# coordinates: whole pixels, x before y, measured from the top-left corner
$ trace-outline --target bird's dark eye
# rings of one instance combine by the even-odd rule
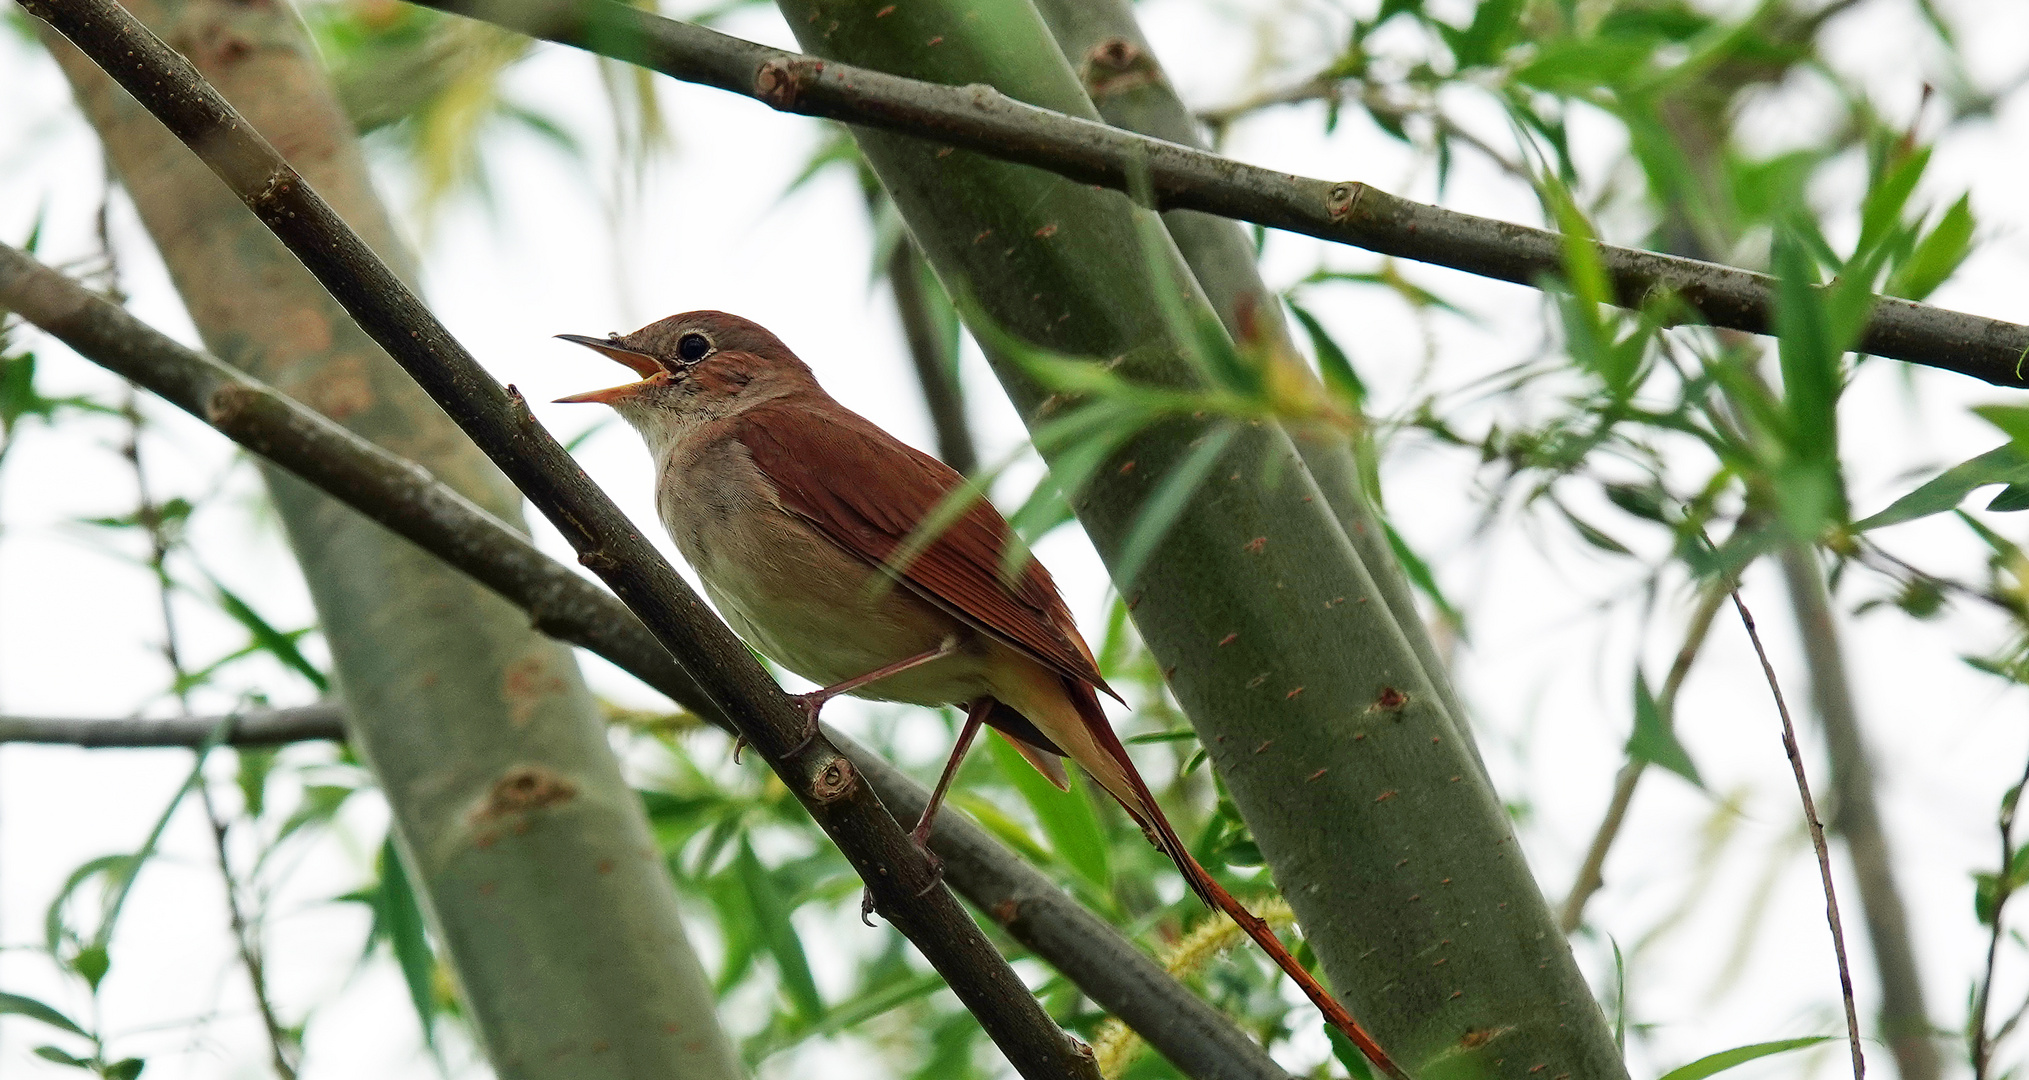
[[[711,340],[703,334],[696,332],[682,334],[677,344],[677,354],[686,363],[694,363],[704,358],[712,349]]]

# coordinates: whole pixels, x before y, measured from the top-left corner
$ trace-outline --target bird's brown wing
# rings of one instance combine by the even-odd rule
[[[811,410],[791,398],[755,406],[736,419],[733,433],[749,451],[756,466],[776,485],[783,507],[808,520],[833,541],[874,565],[884,565],[965,481],[951,468],[904,444],[862,417],[838,409],[845,417],[816,432]],[[1066,676],[1087,682],[1118,699],[1106,684],[1045,567],[1031,557],[1012,588],[1003,575],[1004,554],[1013,538],[1011,528],[984,497],[977,500],[901,568],[899,577],[914,592]]]

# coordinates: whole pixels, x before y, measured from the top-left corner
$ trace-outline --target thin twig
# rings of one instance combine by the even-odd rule
[[[774,108],[908,135],[1051,171],[1076,181],[1125,190],[1147,184],[1160,209],[1192,209],[1533,287],[1562,278],[1567,261],[1566,239],[1556,232],[1469,215],[1401,198],[1368,185],[1294,176],[1015,101],[988,86],[946,86],[781,50],[656,16],[615,0],[423,0],[434,7],[656,70],[668,76],[748,96]],[[1965,373],[1998,385],[2029,386],[2022,364],[2029,351],[2029,327],[1892,298],[1879,298],[1856,351]],[[1592,249],[1612,285],[1616,304],[1637,308],[1669,295],[1686,318],[1759,334],[1772,333],[1776,282],[1767,275],[1687,258],[1596,243]],[[47,9],[54,0],[29,0],[29,11]]]
[[[1063,1032],[936,876],[925,852],[908,838],[847,758],[809,729],[806,715],[535,417],[519,393],[499,385],[410,289],[195,68],[112,0],[27,0],[23,8],[71,41],[202,159],[304,265],[372,338],[426,391],[568,540],[584,563],[614,590],[717,703],[861,875],[876,906],[929,959],[1017,1071],[1026,1077],[1097,1077],[1089,1050]]]
[[[1783,745],[1794,774],[1820,872],[1826,900],[1826,909],[1839,975],[1855,1080],[1864,1080],[1865,1064],[1855,1005],[1853,984],[1837,901],[1825,833],[1814,804],[1791,717],[1773,667],[1757,631],[1755,622],[1736,587],[1729,594],[1758,657],[1781,717]]]
[[[0,742],[68,745],[89,748],[193,748],[203,744],[227,717],[217,716],[187,716],[168,719],[88,719],[0,716]],[[253,711],[232,716],[232,727],[222,743],[238,747],[274,746],[309,740],[344,740],[343,713],[335,703],[293,708]]]
[[[173,692],[185,720],[190,720],[190,678],[183,661],[173,599],[175,586],[167,565],[176,541],[159,504],[153,499],[141,449],[141,436],[146,422],[138,407],[137,391],[129,384],[121,412],[127,424],[127,437],[121,449],[135,479],[137,498],[135,517],[145,531],[150,544],[148,564],[154,575],[164,633],[162,651],[173,677]],[[272,1063],[282,1080],[296,1080],[298,1070],[290,1058],[294,1043],[280,1021],[268,996],[261,951],[239,902],[238,885],[225,847],[228,823],[218,816],[207,782],[200,776],[194,782],[214,837],[236,951],[249,976],[252,992],[269,1041]],[[105,240],[102,210],[101,239]]]
[[[1975,1080],[1987,1080],[1993,1051],[2000,1038],[2013,1028],[2022,1015],[2020,1011],[1992,1038],[1987,1035],[1987,1024],[1998,961],[1998,953],[2004,934],[2003,911],[2014,890],[2013,877],[2014,853],[2013,830],[2021,796],[2029,781],[2029,766],[2025,766],[2023,777],[2004,797],[1998,821],[2001,861],[1995,876],[1995,892],[1991,915],[1991,931],[1985,958],[1984,973],[1976,992],[1968,1028],[1969,1049]]]
[[[285,1080],[296,1080],[298,1072],[290,1051],[296,1049],[295,1039],[279,1021],[268,994],[263,956],[256,932],[244,914],[228,852],[227,839],[230,822],[219,815],[207,783],[200,782],[196,788],[209,823],[223,883],[231,929],[242,964],[248,974],[257,1008],[267,1034],[271,1051],[271,1062],[277,1074]]]
[[[141,384],[347,505],[405,537],[524,610],[540,631],[598,654],[714,725],[732,733],[733,725],[632,612],[610,594],[537,550],[527,538],[431,478],[425,469],[347,432],[324,416],[204,355],[190,350],[13,248],[0,243],[0,302],[97,363]],[[1280,1080],[1286,1075],[1232,1022],[1166,974],[1132,943],[960,814],[939,815],[930,845],[945,861],[945,880],[1107,1011],[1122,1017],[1188,1075]],[[217,717],[198,722],[0,718],[0,741],[57,742],[88,746],[197,746],[220,727]],[[336,705],[247,713],[235,719],[231,739],[241,744],[339,737],[344,732]],[[904,773],[827,727],[825,736],[844,751],[886,804],[908,816],[920,811],[928,792]]]
[[[1560,914],[1560,929],[1569,936],[1583,924],[1584,910],[1590,898],[1603,887],[1603,865],[1622,827],[1635,790],[1649,762],[1631,757],[1618,773],[1613,794]],[[1675,701],[1727,593],[1717,588],[1702,593],[1687,625],[1684,642],[1676,656],[1657,697],[1657,707],[1665,725],[1673,724]]]

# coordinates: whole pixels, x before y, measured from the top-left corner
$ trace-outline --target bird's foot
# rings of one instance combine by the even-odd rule
[[[943,882],[945,873],[945,864],[943,859],[932,851],[928,845],[927,829],[920,826],[910,834],[912,842],[928,863],[930,871],[930,881],[916,893],[919,897],[927,894]]]
[[[748,742],[746,738],[743,734],[737,734],[735,743],[732,754],[732,759],[735,765],[740,765],[742,751],[748,746]]]
[[[819,716],[823,707],[837,693],[824,690],[819,690],[804,694],[791,695],[791,700],[801,708],[805,715],[805,723],[801,738],[788,754],[793,757],[808,748],[816,739],[820,732]]]

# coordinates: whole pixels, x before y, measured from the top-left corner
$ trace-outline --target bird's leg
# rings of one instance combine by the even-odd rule
[[[792,756],[807,747],[817,737],[819,712],[830,699],[889,677],[950,656],[958,651],[959,641],[957,634],[947,636],[934,648],[841,682],[804,694],[791,697],[806,712],[807,722],[803,739],[790,752]]]
[[[970,704],[967,717],[939,779],[917,823],[911,833],[911,838],[930,862],[933,872],[932,887],[942,879],[943,861],[930,850],[928,844],[935,818],[962,762],[973,740],[996,703],[994,699],[982,697]]]
[[[911,838],[929,863],[932,873],[931,881],[920,891],[925,894],[943,881],[944,865],[942,859],[929,849],[928,841],[935,818],[970,744],[995,705],[995,698],[983,697],[969,704],[967,720],[958,736],[951,754],[917,823],[911,832]],[[874,897],[870,887],[863,891],[862,918],[864,923],[873,910]]]

